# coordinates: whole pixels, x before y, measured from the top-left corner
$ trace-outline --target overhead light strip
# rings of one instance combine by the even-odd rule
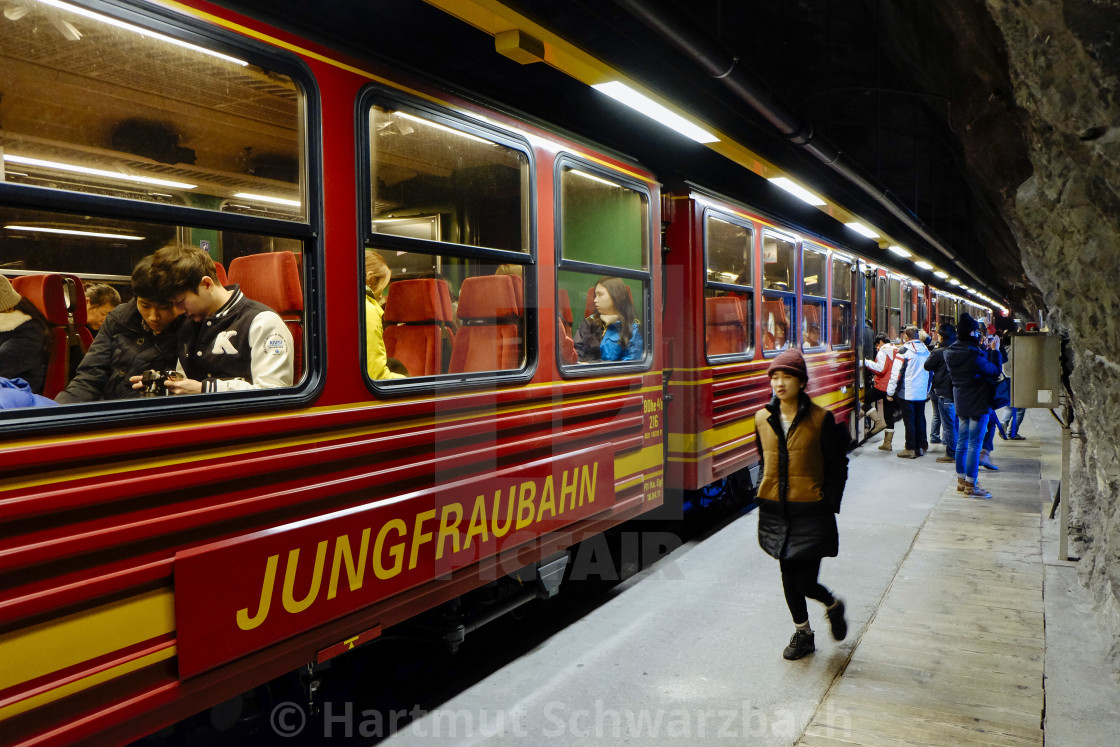
[[[827,203],[822,199],[813,193],[797,184],[785,177],[772,177],[767,181],[797,197],[807,204],[817,207],[825,206]]]
[[[719,138],[710,132],[689,121],[648,97],[619,81],[591,85],[592,88],[606,95],[669,128],[701,144],[718,142]]]
[[[299,208],[301,203],[297,200],[247,193],[235,193],[233,197],[249,200],[294,207]]]
[[[248,62],[225,54],[131,24],[80,7],[56,0],[37,0],[39,3],[77,14],[103,23],[151,38],[214,57],[242,66],[248,66]]]
[[[142,240],[146,237],[141,236],[117,234],[106,233],[73,229],[61,229],[11,224],[4,227],[8,230],[15,230],[55,234],[74,235],[92,238],[100,238],[126,240]]]
[[[197,185],[144,176],[127,174],[64,163],[13,155],[5,153],[2,158],[6,162],[16,163],[24,165],[35,166],[73,173],[78,173],[106,178],[180,189],[194,189]]]

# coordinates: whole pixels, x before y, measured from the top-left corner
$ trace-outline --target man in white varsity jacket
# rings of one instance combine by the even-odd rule
[[[236,285],[226,288],[219,284],[213,259],[200,248],[173,246],[163,247],[154,254],[152,269],[159,277],[164,296],[186,317],[178,333],[178,369],[187,378],[166,380],[165,385],[170,394],[266,389],[291,386],[293,382],[294,350],[291,333],[277,313],[265,305],[245,296]]]

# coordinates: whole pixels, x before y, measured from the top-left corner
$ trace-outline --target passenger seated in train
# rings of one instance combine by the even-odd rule
[[[631,295],[625,283],[618,277],[602,277],[596,284],[594,294],[595,312],[583,321],[576,333],[574,343],[580,362],[615,361],[629,361],[640,360],[643,355],[643,343]]]
[[[46,379],[50,353],[49,326],[46,319],[33,303],[16,292],[11,283],[6,277],[0,275],[0,376],[9,379],[24,379],[35,394],[42,394]]]
[[[398,367],[396,371],[390,368],[384,339],[382,318],[384,313],[382,295],[391,280],[391,270],[377,251],[365,250],[365,307],[367,372],[370,379],[377,380],[405,378],[408,370],[398,360],[394,359]]]
[[[804,347],[816,347],[821,345],[820,325],[815,322],[808,322],[804,334]]]
[[[87,312],[86,317],[86,325],[95,335],[100,330],[108,314],[121,304],[121,297],[118,291],[110,285],[101,283],[89,283],[85,288]]]
[[[186,316],[178,333],[179,370],[186,376],[182,379],[166,379],[163,384],[169,394],[181,394],[285,387],[293,384],[294,351],[292,334],[277,313],[265,305],[246,297],[235,284],[226,289],[218,282],[215,263],[208,253],[196,247],[172,245],[161,248],[153,255],[152,272],[156,277],[160,297],[167,298],[178,312]],[[140,375],[131,377],[134,389],[145,388]]]
[[[177,334],[183,319],[168,300],[161,297],[152,269],[152,256],[146,256],[137,263],[131,277],[133,298],[112,310],[105,318],[98,333],[69,384],[55,399],[62,404],[141,397],[143,392],[132,388],[131,377],[140,375],[149,370],[167,371],[177,366]]]

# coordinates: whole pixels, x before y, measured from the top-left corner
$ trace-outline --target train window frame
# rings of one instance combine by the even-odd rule
[[[903,278],[897,274],[892,273],[887,276],[888,291],[886,307],[886,334],[893,344],[901,341],[901,332],[903,328],[901,317],[901,303],[903,283]],[[892,315],[897,321],[897,333],[895,337],[891,337],[890,330]],[[897,291],[894,287],[897,282]],[[895,296],[897,292],[897,304]]]
[[[886,334],[888,326],[888,305],[889,301],[888,284],[888,280],[886,274],[876,270],[876,277],[875,294],[876,328],[878,333]]]
[[[830,266],[829,307],[829,338],[831,349],[836,350],[844,350],[851,349],[854,343],[852,338],[855,318],[853,308],[855,301],[852,296],[857,295],[856,280],[857,265],[855,258],[833,251],[829,259]],[[834,335],[835,323],[833,316],[837,306],[847,309],[849,321],[845,331],[849,339],[845,342],[837,342]],[[841,264],[847,264],[846,274],[848,286],[848,299],[840,299],[836,298],[835,285],[837,274],[837,267]],[[859,328],[863,328],[863,323],[860,319]]]
[[[800,316],[800,349],[804,351],[822,351],[830,345],[831,336],[829,327],[829,304],[830,290],[829,286],[830,266],[827,248],[806,241],[801,244],[799,296],[800,294]],[[807,252],[820,257],[821,269],[817,275],[825,275],[818,281],[824,291],[823,295],[805,293],[806,280],[805,259]],[[820,336],[817,344],[810,346],[806,344],[808,323],[805,308],[807,303],[819,308],[818,332]]]
[[[915,313],[914,294],[915,286],[909,278],[903,278],[901,285],[900,326],[901,330],[916,323]]]
[[[297,240],[302,246],[301,288],[303,295],[303,366],[290,387],[202,393],[187,396],[89,401],[48,408],[21,408],[0,411],[0,434],[18,428],[21,434],[46,433],[117,424],[183,421],[234,413],[269,411],[311,404],[323,387],[324,304],[321,288],[325,258],[322,236],[324,226],[321,98],[318,83],[308,64],[295,53],[207,22],[155,6],[132,7],[109,2],[98,7],[100,15],[215,52],[228,55],[287,76],[297,88],[297,137],[299,150],[301,199],[307,207],[300,221],[199,207],[0,181],[1,206],[50,212],[78,219],[91,217],[108,221],[125,221],[174,226],[176,231],[213,231]]]
[[[561,377],[567,379],[595,377],[620,372],[649,371],[655,358],[657,339],[657,323],[653,312],[654,278],[653,246],[655,241],[653,229],[653,197],[647,184],[626,174],[591,161],[573,152],[565,151],[558,154],[553,164],[554,257],[556,282],[553,290],[554,308],[559,309],[561,273],[577,273],[595,277],[611,276],[638,283],[644,288],[640,324],[646,324],[645,329],[640,329],[643,340],[643,356],[635,361],[600,361],[564,363],[560,339],[557,335],[555,354],[557,369]],[[592,263],[564,257],[563,177],[565,170],[578,171],[633,191],[642,198],[642,225],[644,269],[640,270],[602,263]],[[578,326],[574,324],[573,341]]]
[[[747,299],[744,310],[746,317],[744,321],[747,346],[743,352],[710,354],[705,334],[704,355],[709,363],[728,363],[753,359],[757,342],[754,333],[754,309],[757,281],[757,268],[755,260],[757,231],[751,221],[733,215],[726,211],[705,207],[701,214],[703,241],[702,247],[703,279],[701,291],[704,301],[704,325],[707,329],[707,300],[709,292],[722,292],[730,294],[743,294]],[[711,220],[716,220],[745,229],[748,234],[748,253],[749,271],[751,283],[747,285],[733,282],[723,282],[710,279],[709,233]]]
[[[785,306],[790,317],[786,345],[771,349],[765,346],[765,332],[758,346],[764,359],[774,357],[789,349],[800,348],[799,327],[797,323],[797,315],[799,311],[798,300],[800,293],[798,278],[799,257],[798,253],[799,243],[795,236],[765,227],[761,232],[762,265],[759,269],[760,284],[765,286],[765,242],[768,237],[789,244],[791,248],[790,267],[793,276],[790,289],[784,290],[761,287],[761,300],[764,308],[766,301],[778,301]],[[759,314],[759,321],[763,321],[763,315]]]
[[[397,379],[373,379],[369,377],[365,343],[368,333],[364,313],[359,313],[358,326],[362,350],[359,356],[362,377],[367,389],[379,397],[388,399],[443,390],[467,390],[495,384],[513,385],[531,382],[539,365],[540,349],[537,266],[539,238],[537,230],[537,160],[535,150],[527,138],[511,128],[504,128],[466,112],[460,112],[376,83],[363,87],[357,99],[357,156],[359,233],[355,260],[359,308],[365,309],[364,259],[366,250],[414,253],[442,259],[449,256],[467,262],[520,266],[522,273],[523,360],[520,368],[413,376]],[[374,106],[384,106],[425,119],[439,127],[450,129],[515,150],[525,157],[525,172],[522,176],[526,251],[517,251],[465,244],[439,239],[379,233],[373,230],[373,204],[371,126],[371,111]]]

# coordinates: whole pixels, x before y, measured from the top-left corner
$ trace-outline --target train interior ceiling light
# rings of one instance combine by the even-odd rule
[[[717,143],[720,139],[706,130],[692,123],[641,93],[618,81],[612,81],[591,86],[596,90],[673,130],[699,143]]]

